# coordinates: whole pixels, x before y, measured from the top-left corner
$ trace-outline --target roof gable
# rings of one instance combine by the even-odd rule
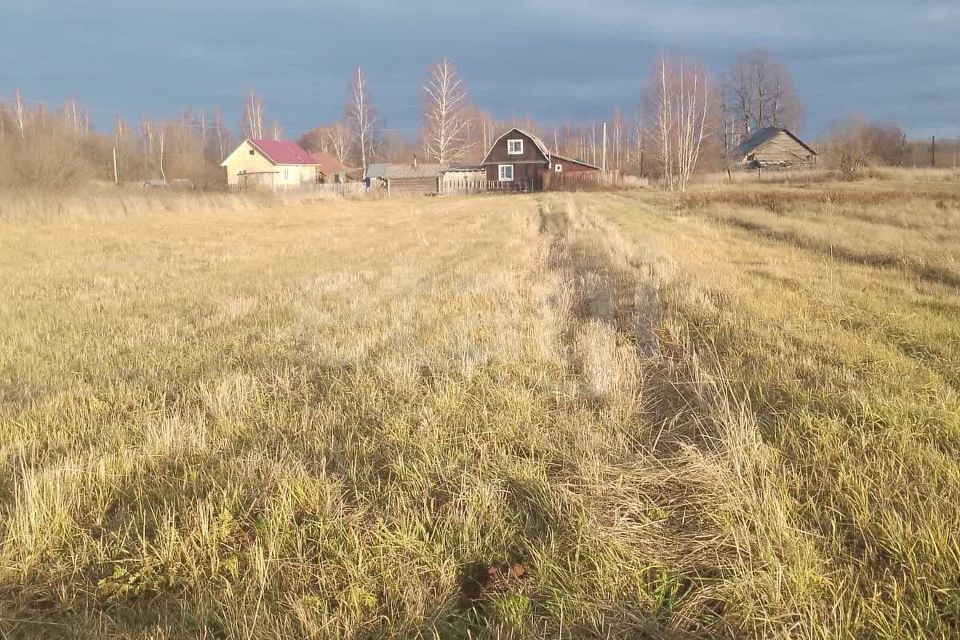
[[[319,167],[322,172],[326,175],[330,175],[344,170],[345,168],[341,161],[332,154],[324,152],[310,153],[313,160]]]
[[[504,139],[509,137],[518,135],[526,138],[533,143],[545,161],[549,162],[550,153],[543,141],[536,136],[518,128],[513,128],[497,138],[491,146],[482,163],[484,165],[490,163],[490,156],[500,143]]]
[[[739,158],[744,157],[755,151],[781,134],[785,134],[814,155],[818,155],[816,151],[787,129],[774,127],[768,127],[757,130],[752,134],[731,152],[732,156]]]
[[[272,162],[277,165],[316,165],[318,164],[310,154],[294,141],[276,140],[248,140],[248,142],[258,150]]]

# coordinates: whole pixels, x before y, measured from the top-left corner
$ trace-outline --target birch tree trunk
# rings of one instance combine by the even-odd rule
[[[264,139],[264,112],[262,100],[253,89],[250,89],[244,103],[244,109],[243,134],[246,138],[253,139]]]
[[[425,108],[424,119],[424,146],[429,158],[443,164],[461,159],[467,152],[467,129],[469,121],[467,117],[467,93],[464,88],[462,80],[451,61],[444,59],[429,69],[423,88]]]
[[[378,123],[377,114],[370,100],[367,79],[362,67],[358,67],[350,84],[349,92],[350,96],[347,108],[347,118],[350,128],[351,138],[356,146],[358,159],[362,168],[366,171],[375,153]]]
[[[15,121],[21,141],[25,139],[26,115],[26,106],[20,90],[18,88],[14,93],[14,111]]]
[[[711,96],[708,77],[702,66],[689,63],[681,59],[675,62],[668,62],[665,56],[661,56],[656,68],[654,90],[649,98],[655,111],[653,129],[658,141],[662,177],[665,188],[672,191],[682,191],[687,188],[697,166],[704,141],[710,136],[709,121]]]

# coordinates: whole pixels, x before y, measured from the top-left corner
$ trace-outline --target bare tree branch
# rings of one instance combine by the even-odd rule
[[[709,129],[711,94],[707,73],[701,65],[689,63],[683,60],[670,61],[662,54],[655,68],[655,82],[651,85],[648,95],[649,108],[653,114],[651,129],[657,141],[662,178],[667,190],[686,190],[696,168],[704,142],[711,134]]]
[[[264,139],[264,111],[262,101],[255,91],[251,87],[245,99],[243,109],[243,114],[242,133],[245,138],[252,139]]]
[[[428,157],[442,164],[461,159],[467,152],[468,114],[468,97],[461,78],[452,63],[448,59],[443,59],[428,70],[428,74],[423,87],[425,108],[424,119],[424,144]]]
[[[375,155],[378,139],[378,132],[379,124],[377,114],[370,100],[367,79],[362,67],[358,66],[349,86],[349,101],[347,107],[347,120],[352,140],[356,150],[356,156],[365,172]]]
[[[734,66],[724,77],[723,87],[724,97],[725,125],[734,131],[735,136],[727,146],[732,148],[755,131],[767,127],[798,129],[803,125],[804,113],[802,103],[795,89],[788,69],[768,51],[759,49],[739,56]]]

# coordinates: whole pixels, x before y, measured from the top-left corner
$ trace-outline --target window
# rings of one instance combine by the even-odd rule
[[[555,172],[558,173],[562,173],[563,169],[563,168],[562,164],[557,163],[556,165],[555,163]]]
[[[249,153],[250,156],[254,156],[255,155],[255,151],[254,149],[250,149],[248,153]]]
[[[508,147],[508,155],[523,155],[523,139],[509,139],[507,149]]]
[[[285,169],[284,172],[284,180],[285,182],[289,182],[290,178],[290,173],[288,169]]]
[[[514,165],[499,165],[499,181],[504,182],[514,181]]]

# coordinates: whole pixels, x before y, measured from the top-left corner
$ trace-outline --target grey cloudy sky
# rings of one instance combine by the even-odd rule
[[[290,136],[342,115],[350,68],[360,63],[367,69],[375,102],[389,127],[412,133],[418,125],[419,87],[426,66],[445,55],[456,61],[478,105],[500,117],[525,116],[552,123],[603,118],[616,107],[634,112],[654,58],[660,50],[697,56],[717,73],[729,66],[738,50],[769,48],[789,66],[807,109],[807,134],[817,136],[837,117],[858,113],[876,120],[898,123],[914,135],[960,136],[960,0],[915,2],[820,0],[763,2],[691,0],[645,2],[622,0],[490,0],[480,3],[416,0],[206,0],[0,0],[0,96],[18,87],[32,100],[56,104],[76,95],[105,127],[116,112],[128,118],[174,115],[182,107],[223,107],[231,123],[238,122],[243,93],[252,85],[263,95],[269,119],[279,119]]]

